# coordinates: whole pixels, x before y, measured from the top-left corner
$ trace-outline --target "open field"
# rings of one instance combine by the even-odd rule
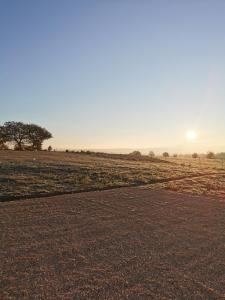
[[[147,157],[136,158],[132,158],[127,155],[92,155],[72,153],[54,152],[29,152],[0,151],[0,200],[7,200],[59,194],[76,192],[80,191],[99,190],[124,186],[133,186],[147,184],[151,184],[151,188],[165,188],[180,191],[186,191],[197,194],[215,195],[224,198],[225,186],[225,167],[220,160],[216,160],[184,158],[170,158],[165,161],[158,159],[151,159]],[[176,182],[175,179],[184,179]]]
[[[151,159],[147,157],[133,158],[126,155],[110,155],[52,152],[28,152],[0,151],[0,201],[1,239],[1,299],[156,299],[225,299],[225,232],[225,170],[220,160],[197,160],[185,157],[169,158],[167,160]],[[91,191],[108,189],[104,191]],[[50,197],[55,194],[59,196]]]
[[[225,202],[216,198],[201,197],[167,191],[151,191],[147,188],[134,187],[117,189],[99,192],[93,192],[18,201],[0,203],[1,237],[1,299],[135,299],[205,299],[225,299],[225,217]]]
[[[174,191],[182,193],[185,193],[197,195],[201,195],[214,196],[225,200],[225,174],[219,174],[215,175],[209,175],[195,176],[177,180],[173,180],[166,182],[153,184],[146,186],[150,189],[157,189],[155,190],[164,189]]]

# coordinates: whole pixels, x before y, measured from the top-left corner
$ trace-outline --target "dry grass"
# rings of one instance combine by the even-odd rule
[[[97,190],[116,187],[138,185],[161,182],[162,181],[204,174],[221,173],[225,172],[221,167],[221,162],[216,160],[203,160],[199,161],[194,159],[178,158],[177,159],[171,158],[166,161],[154,160],[145,157],[137,160],[129,159],[128,155],[88,155],[84,154],[55,152],[51,153],[45,152],[26,152],[0,151],[0,200],[8,200],[16,198],[24,198],[74,192],[80,191]]]
[[[169,189],[175,191],[195,194],[197,195],[201,195],[216,196],[225,199],[225,174],[221,175],[216,175],[187,179],[171,182],[166,184],[164,188]]]

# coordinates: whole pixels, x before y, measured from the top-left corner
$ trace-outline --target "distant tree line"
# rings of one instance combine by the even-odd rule
[[[191,155],[194,159],[202,157],[206,157],[208,159],[225,159],[225,154],[224,152],[218,153],[217,154],[211,151],[210,151],[205,154],[200,154],[196,153],[196,152]],[[142,156],[142,153],[139,151],[134,151],[130,153],[131,156],[135,156],[138,157]],[[162,155],[165,159],[166,158],[170,157],[170,154],[167,152],[163,152]],[[154,152],[152,151],[150,151],[148,155],[148,156],[152,158],[156,156]],[[178,153],[177,155],[176,153],[172,155],[174,158],[178,157]]]
[[[42,150],[42,146],[44,141],[48,139],[52,138],[52,134],[44,128],[35,124],[26,124],[22,122],[17,122],[11,121],[9,122],[5,122],[4,125],[0,126],[0,150],[4,150],[8,149],[8,145],[12,145],[14,149],[19,151],[26,150]]]

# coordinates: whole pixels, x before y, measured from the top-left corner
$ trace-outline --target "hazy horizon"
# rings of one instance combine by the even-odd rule
[[[188,148],[190,149],[179,147],[162,147],[134,148],[78,148],[80,147],[74,148],[68,148],[64,147],[62,148],[56,148],[53,150],[59,151],[63,151],[67,150],[72,151],[88,151],[117,154],[128,154],[136,150],[140,151],[142,155],[148,155],[150,151],[153,151],[155,155],[162,155],[165,151],[169,153],[171,155],[175,154],[180,155],[190,155],[196,152],[199,154],[206,154],[211,151],[215,153],[225,153],[225,151],[223,147],[219,147],[216,149],[208,148],[210,149],[205,150],[205,148]]]
[[[225,31],[225,2],[217,0],[195,1],[162,0],[154,1],[59,1],[55,0],[37,1],[13,1],[1,0],[0,5],[0,36],[1,40],[0,55],[1,68],[0,75],[0,124],[10,120],[36,123],[48,129],[55,138],[46,142],[45,146],[50,145],[54,148],[73,149],[167,149],[173,152],[189,153],[194,151],[205,152],[211,150],[217,152],[225,151]]]

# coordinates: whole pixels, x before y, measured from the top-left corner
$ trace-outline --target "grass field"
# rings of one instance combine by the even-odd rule
[[[198,194],[216,195],[224,198],[225,188],[225,167],[220,160],[212,159],[194,159],[185,157],[169,158],[167,160],[151,159],[147,157],[133,158],[127,155],[91,154],[68,153],[58,152],[32,152],[0,151],[0,200],[8,200],[67,193],[92,190],[99,190],[117,187],[151,184],[150,188],[163,188]]]

